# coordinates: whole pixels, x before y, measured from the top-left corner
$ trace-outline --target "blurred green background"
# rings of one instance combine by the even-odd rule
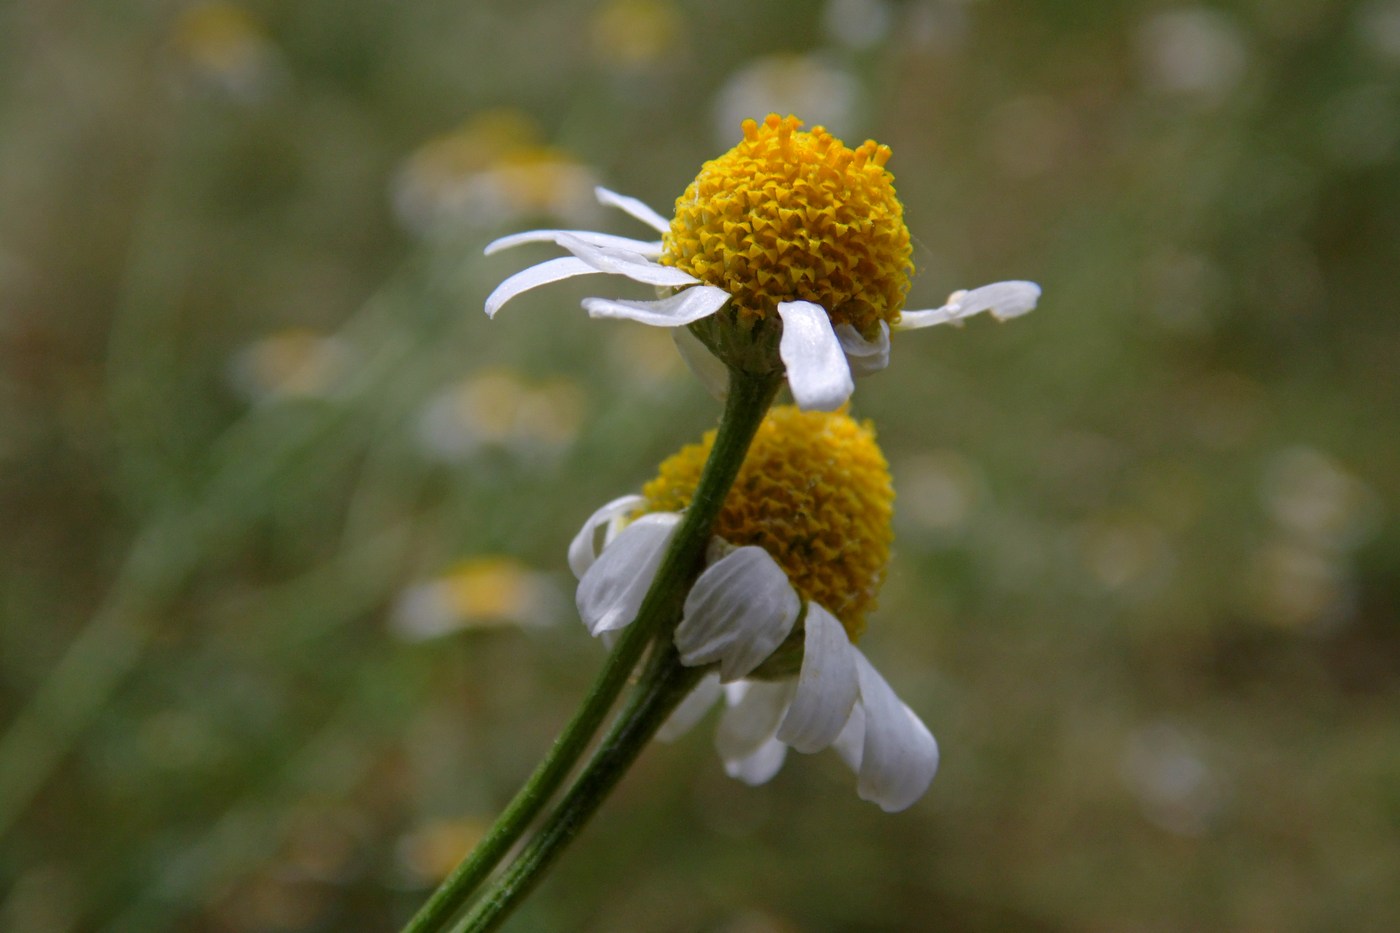
[[[576,624],[564,549],[579,523],[601,502],[639,487],[660,458],[714,424],[718,407],[680,365],[665,333],[585,317],[577,299],[617,282],[564,283],[522,298],[489,323],[480,308],[493,284],[549,250],[482,257],[489,238],[544,223],[644,235],[638,224],[590,203],[598,181],[666,211],[704,160],[733,145],[741,117],[791,111],[848,139],[886,142],[917,249],[911,307],[937,306],[951,290],[1016,277],[1044,285],[1041,308],[1026,319],[898,335],[891,369],[860,383],[854,412],[877,421],[899,492],[896,563],[863,647],[941,741],[944,765],[924,801],[893,818],[861,801],[836,755],[794,756],[773,783],[755,790],[724,778],[705,727],[650,751],[514,923],[517,930],[772,932],[897,930],[1307,931],[1400,929],[1400,423],[1400,1],[1238,0],[1203,7],[1159,2],[614,0],[57,3],[11,0],[0,11],[0,930],[378,931],[401,924],[530,772],[600,666],[603,651]]]

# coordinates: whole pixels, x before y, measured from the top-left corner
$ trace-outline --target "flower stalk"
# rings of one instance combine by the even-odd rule
[[[455,933],[485,933],[498,927],[541,880],[549,867],[589,820],[672,711],[702,677],[703,669],[682,667],[673,645],[658,639],[649,663],[624,712],[617,718],[587,766],[521,854],[483,896]]]
[[[715,522],[757,430],[783,381],[781,372],[756,375],[730,369],[728,397],[711,454],[707,460],[690,508],[686,511],[633,624],[626,628],[587,696],[539,766],[475,848],[444,881],[404,929],[404,933],[432,933],[445,928],[559,790],[588,747],[648,645],[656,645],[645,674],[592,761],[529,848],[485,896],[471,923],[487,923],[469,929],[491,929],[529,891],[559,852],[594,811],[674,707],[700,676],[679,664],[670,640],[686,596],[700,570]]]

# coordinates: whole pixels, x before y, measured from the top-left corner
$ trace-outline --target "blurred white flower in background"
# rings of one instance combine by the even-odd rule
[[[1359,9],[1355,22],[1355,33],[1360,43],[1376,57],[1392,65],[1400,65],[1400,2],[1396,0],[1375,0]]]
[[[236,353],[230,362],[228,378],[235,390],[246,399],[255,403],[265,403],[294,398],[324,398],[333,396],[353,367],[356,355],[348,343],[340,337],[324,335],[306,328],[288,328],[254,342]]]
[[[888,36],[892,23],[892,14],[888,0],[828,0],[823,15],[823,22],[826,32],[834,41],[854,49],[868,49],[881,42]]]
[[[1248,60],[1247,40],[1241,30],[1227,14],[1204,7],[1192,7],[1158,12],[1147,17],[1139,28],[1137,38],[1138,51],[1146,83],[1154,90],[1210,104],[1222,102],[1237,88],[1244,76]]]
[[[1323,550],[1349,550],[1368,540],[1378,528],[1381,512],[1379,497],[1372,489],[1327,455],[1313,448],[1299,446],[1286,448],[1276,453],[1268,463],[1261,488],[1261,497],[1270,515],[1282,530]]]
[[[1326,633],[1348,621],[1356,609],[1356,588],[1351,553],[1377,533],[1383,510],[1376,492],[1322,452],[1306,447],[1290,447],[1275,453],[1265,468],[1260,490],[1262,503],[1273,522],[1272,534],[1257,550],[1244,578],[1245,599],[1257,617],[1280,627]]]
[[[1094,581],[1105,590],[1139,597],[1159,591],[1171,580],[1177,560],[1169,540],[1160,528],[1140,517],[1129,515],[1116,516],[1104,515],[1086,522],[1074,534],[1082,565]]]
[[[586,409],[583,391],[569,380],[556,378],[535,385],[509,369],[492,367],[449,385],[428,399],[420,410],[416,430],[420,450],[431,459],[456,463],[474,456],[485,447],[499,447],[526,458],[560,453],[575,439]]]
[[[435,885],[445,879],[462,859],[463,853],[471,851],[484,836],[490,825],[489,819],[465,817],[458,819],[438,819],[425,822],[412,829],[399,839],[395,852],[399,865],[415,885]]]
[[[899,34],[905,41],[919,49],[942,54],[955,53],[965,46],[970,30],[970,18],[966,7],[976,0],[926,0],[910,6],[906,22],[901,25]]]
[[[389,615],[389,629],[405,641],[415,642],[440,637],[460,630],[516,626],[528,628],[553,624],[565,604],[552,579],[546,574],[531,569],[516,559],[505,556],[476,556],[462,561],[438,577],[412,584],[400,593]]]
[[[1147,819],[1162,829],[1180,836],[1198,836],[1206,831],[1225,803],[1224,784],[1218,773],[1208,762],[1198,742],[1170,723],[1156,722],[1138,729],[1128,737],[1120,765],[1120,773],[1129,790],[1136,796]]]
[[[713,107],[714,138],[726,146],[732,144],[733,128],[749,118],[761,118],[767,113],[800,114],[807,125],[822,126],[838,137],[855,135],[856,114],[861,101],[861,84],[850,72],[817,56],[790,54],[778,54],[757,59],[733,74],[717,93]]]
[[[614,72],[643,72],[672,60],[684,26],[683,16],[677,5],[669,0],[607,0],[595,12],[592,22],[592,40],[594,56],[600,65]]]
[[[586,224],[597,215],[593,192],[596,179],[592,171],[565,152],[542,144],[538,127],[521,112],[506,109],[483,112],[455,130],[426,142],[404,160],[391,181],[391,196],[396,215],[403,226],[418,236],[459,229],[478,230],[528,218],[556,218],[572,224]]]
[[[263,26],[243,7],[228,3],[208,2],[189,6],[179,14],[172,29],[172,45],[195,81],[243,103],[253,103],[265,99],[284,77],[284,70],[279,51],[272,43]]]

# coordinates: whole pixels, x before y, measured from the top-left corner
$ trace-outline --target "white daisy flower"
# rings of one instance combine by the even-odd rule
[[[671,716],[659,735],[671,739],[691,727],[722,694],[726,701],[715,742],[728,774],[753,785],[768,781],[780,769],[789,748],[809,754],[833,746],[858,776],[858,794],[890,812],[906,809],[925,792],[938,766],[938,746],[930,732],[854,645],[882,580],[889,553],[892,492],[887,467],[870,430],[842,414],[806,413],[781,405],[765,419],[719,519],[706,566],[688,595],[673,639],[683,665],[715,668]],[[569,547],[570,566],[578,577],[577,608],[591,634],[605,637],[634,621],[680,518],[708,449],[713,433],[704,444],[689,446],[665,462],[642,496],[626,496],[610,502],[591,515]]]
[[[580,230],[536,230],[504,237],[486,246],[488,254],[526,243],[553,242],[572,254],[537,264],[505,279],[486,300],[485,311],[493,317],[507,301],[533,288],[580,275],[613,274],[655,287],[664,294],[652,301],[589,297],[582,302],[591,317],[628,319],[673,330],[684,357],[716,395],[724,393],[728,366],[784,368],[795,401],[802,410],[835,411],[853,392],[853,377],[882,370],[889,361],[890,332],[956,322],[985,310],[1003,321],[1034,309],[1041,289],[1029,281],[1004,282],[954,294],[942,308],[902,311],[911,268],[909,234],[885,164],[891,150],[870,140],[852,150],[819,127],[801,132],[801,120],[770,115],[762,124],[745,120],[743,140],[726,154],[707,163],[677,203],[671,222],[643,203],[600,187],[598,199],[651,227],[662,239],[644,240]],[[759,354],[736,352],[735,345],[758,348]]]

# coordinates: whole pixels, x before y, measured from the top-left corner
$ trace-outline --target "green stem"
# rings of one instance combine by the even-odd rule
[[[556,792],[579,760],[637,664],[647,644],[675,627],[685,596],[698,573],[716,519],[753,438],[782,380],[731,372],[729,393],[712,452],[706,463],[691,504],[677,530],[635,621],[626,629],[584,701],[544,759],[470,855],[454,869],[404,929],[404,933],[431,933],[444,927],[469,896],[492,871]]]
[[[486,933],[497,928],[540,881],[549,867],[586,824],[672,711],[702,676],[703,669],[682,667],[671,644],[658,644],[649,667],[628,705],[603,740],[593,758],[528,845],[460,926],[455,933]]]

